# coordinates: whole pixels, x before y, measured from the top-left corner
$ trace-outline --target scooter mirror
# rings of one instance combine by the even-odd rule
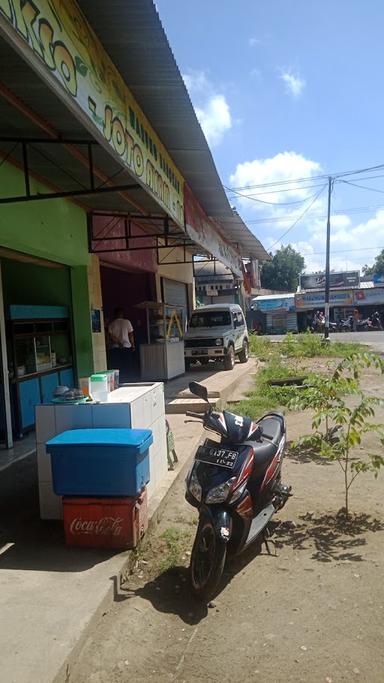
[[[197,396],[202,399],[208,403],[209,403],[208,396],[208,391],[206,387],[196,382],[191,382],[189,385],[189,389],[191,393]]]

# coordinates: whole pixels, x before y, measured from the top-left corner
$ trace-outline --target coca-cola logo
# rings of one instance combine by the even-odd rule
[[[78,517],[73,519],[70,525],[70,532],[74,535],[85,535],[89,534],[96,535],[120,536],[122,532],[122,526],[123,518],[115,517],[104,517],[97,520],[89,520]]]

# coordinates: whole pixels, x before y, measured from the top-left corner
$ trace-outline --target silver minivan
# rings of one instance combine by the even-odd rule
[[[232,370],[235,364],[235,358],[238,357],[241,363],[247,362],[249,355],[249,340],[247,327],[244,314],[239,304],[218,304],[204,306],[193,311],[189,321],[188,331],[185,335],[185,366],[188,371],[194,361],[199,361],[203,364],[207,364],[211,360],[222,360],[225,370]]]

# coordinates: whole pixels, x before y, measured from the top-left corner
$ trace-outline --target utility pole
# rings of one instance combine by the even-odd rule
[[[331,176],[329,176],[328,181],[328,206],[327,221],[326,244],[326,256],[325,279],[325,320],[324,341],[329,341],[329,319],[330,297],[330,228],[331,228],[330,224],[331,202],[332,184],[333,180]]]

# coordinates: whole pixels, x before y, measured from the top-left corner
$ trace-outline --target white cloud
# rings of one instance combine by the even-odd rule
[[[301,94],[306,85],[306,81],[298,75],[294,75],[290,69],[282,69],[280,75],[281,80],[284,82],[286,91],[287,93],[297,99]]]
[[[244,195],[256,195],[252,198],[230,194],[230,203],[237,205],[246,223],[248,218],[250,229],[260,238],[267,250],[275,251],[280,247],[289,243],[303,255],[305,259],[307,272],[324,270],[325,262],[327,199],[327,178],[314,178],[324,173],[319,163],[293,151],[286,151],[266,159],[256,159],[239,164],[229,179],[229,186],[236,189]],[[331,214],[331,269],[341,271],[361,268],[365,263],[372,264],[376,255],[380,252],[384,244],[384,209],[373,210],[365,221],[358,222],[356,215],[348,215],[348,212]],[[321,194],[301,219],[302,214],[320,190]],[[337,193],[332,202],[332,209],[337,212],[339,199]],[[289,191],[277,192],[274,185],[262,188],[251,186],[279,183],[276,189]],[[309,178],[309,181],[298,183],[299,178]],[[271,202],[265,204],[253,199]],[[296,204],[291,202],[305,200]],[[255,217],[257,222],[251,223]]]
[[[359,269],[366,263],[371,264],[376,256],[381,250],[384,240],[384,210],[380,209],[373,216],[366,221],[355,224],[348,215],[331,215],[331,270]],[[297,242],[293,244],[305,257],[308,272],[324,269],[325,263],[325,237],[326,221],[325,216],[323,220],[317,219],[310,225],[308,239]]]
[[[250,37],[248,42],[249,46],[250,47],[254,47],[262,42],[261,41],[261,40],[255,37]]]
[[[299,210],[304,203],[290,204],[294,202],[300,202],[314,194],[314,190],[307,187],[312,183],[296,183],[297,178],[309,178],[322,172],[320,164],[293,151],[285,151],[266,159],[256,159],[238,164],[229,181],[232,188],[251,188],[238,190],[241,194],[254,196],[250,198],[237,196],[236,203],[240,204],[242,208],[248,211],[262,211],[275,215],[277,209],[285,214]],[[281,183],[282,181],[286,184],[276,189],[286,188],[287,192],[274,192],[274,186],[266,188],[265,192],[257,188],[253,190],[251,186],[275,183]]]
[[[224,94],[219,93],[216,88],[212,84],[204,71],[192,71],[187,74],[183,74],[183,78],[190,95],[198,119],[209,144],[215,146],[220,144],[226,132],[231,129],[233,122],[230,107]]]

